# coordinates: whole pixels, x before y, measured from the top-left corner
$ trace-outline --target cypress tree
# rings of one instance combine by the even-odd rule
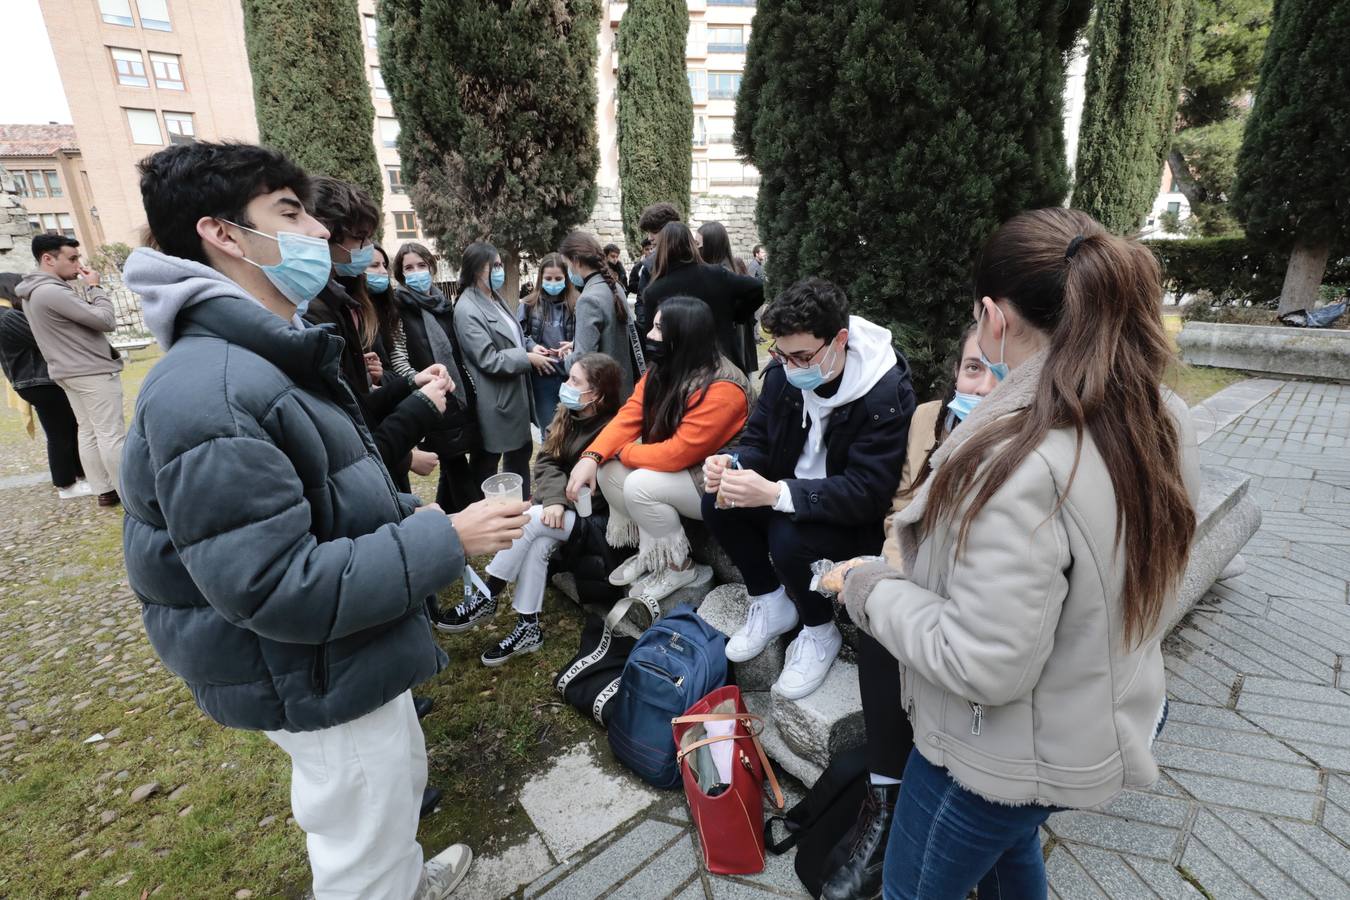
[[[1189,42],[1194,0],[1100,0],[1091,34],[1083,113],[1072,201],[1075,207],[1091,213],[1110,230],[1123,234],[1138,230],[1158,193],[1163,165],[1169,153]]]
[[[958,0],[940,0],[918,5],[869,0],[817,3],[806,0],[760,0],[736,115],[735,145],[761,172],[757,222],[772,257],[771,288],[777,290],[806,275],[819,275],[844,287],[859,312],[891,328],[914,368],[916,389],[922,394],[948,378],[944,362],[972,313],[970,274],[975,251],[998,224],[1023,209],[1060,204],[1068,190],[1061,116],[1066,57],[1091,8],[1085,0],[994,0],[973,4]]]
[[[1340,0],[1276,0],[1258,87],[1238,158],[1233,207],[1251,239],[1291,254],[1279,302],[1280,313],[1313,307],[1330,253],[1350,250],[1350,56],[1350,5]]]
[[[260,142],[282,150],[311,173],[327,175],[362,185],[378,206],[382,203],[383,186],[373,142],[374,110],[366,77],[360,20],[353,0],[243,0],[244,23]]]
[[[588,219],[595,200],[594,177],[599,164],[595,123],[599,0],[518,0],[509,4],[486,4],[478,0],[381,0],[379,41],[382,70],[400,126],[398,143],[404,179],[423,226],[453,263],[467,244],[478,239],[493,242],[503,257],[507,279],[503,296],[516,297],[521,254],[540,255],[554,249],[568,231]]]
[[[622,216],[630,252],[636,253],[642,238],[636,224],[643,208],[655,202],[672,202],[687,220],[690,205],[693,117],[692,99],[688,89],[685,63],[688,10],[684,0],[631,0],[621,22],[618,37],[619,64],[617,98],[617,132]]]

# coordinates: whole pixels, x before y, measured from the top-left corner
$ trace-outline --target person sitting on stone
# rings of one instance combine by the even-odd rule
[[[608,580],[617,587],[632,586],[632,595],[654,604],[697,579],[681,517],[701,519],[702,461],[732,443],[745,425],[753,395],[748,379],[711,341],[713,314],[703,301],[689,297],[672,297],[663,304],[648,335],[647,356],[649,368],[620,412],[589,446],[571,472],[566,496],[575,501],[581,487],[595,488],[597,481],[611,509],[607,535],[611,547],[639,547],[637,554],[614,571]]]

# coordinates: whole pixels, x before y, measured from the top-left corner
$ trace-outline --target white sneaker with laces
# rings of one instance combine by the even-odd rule
[[[685,570],[667,568],[642,580],[633,594],[646,600],[658,602],[668,597],[677,590],[694,582],[698,577],[697,566],[692,564]]]
[[[422,876],[413,900],[443,900],[448,897],[460,883],[468,872],[473,856],[469,847],[463,844],[454,844],[431,859],[424,862]]]
[[[842,634],[832,622],[829,630],[824,637],[818,637],[809,627],[803,628],[800,634],[788,645],[785,666],[773,688],[785,698],[795,700],[808,696],[818,688],[824,680],[842,645]]]
[[[63,500],[89,496],[93,495],[93,489],[86,480],[81,479],[76,481],[68,488],[58,488],[58,497]]]
[[[612,573],[607,578],[612,585],[621,587],[630,585],[648,575],[648,571],[645,566],[640,560],[640,554],[635,554],[622,564]]]
[[[745,624],[733,634],[726,644],[725,653],[727,660],[734,662],[745,662],[759,655],[773,639],[793,629],[798,623],[796,608],[781,590],[777,594],[752,599]]]

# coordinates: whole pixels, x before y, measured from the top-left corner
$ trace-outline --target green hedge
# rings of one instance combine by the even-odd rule
[[[1288,261],[1288,253],[1260,247],[1243,237],[1223,237],[1176,240],[1155,240],[1142,242],[1156,254],[1162,266],[1165,286],[1179,303],[1184,295],[1205,291],[1221,304],[1252,304],[1272,308],[1277,305]],[[1350,285],[1350,257],[1329,261],[1323,283],[1330,285]]]

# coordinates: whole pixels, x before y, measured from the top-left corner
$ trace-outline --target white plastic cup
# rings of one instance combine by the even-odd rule
[[[523,480],[521,476],[515,473],[503,472],[490,477],[483,482],[481,488],[486,500],[491,503],[503,505],[520,504],[523,500]]]
[[[592,515],[592,491],[590,487],[584,486],[579,489],[575,505],[576,514],[580,517],[587,518]]]

